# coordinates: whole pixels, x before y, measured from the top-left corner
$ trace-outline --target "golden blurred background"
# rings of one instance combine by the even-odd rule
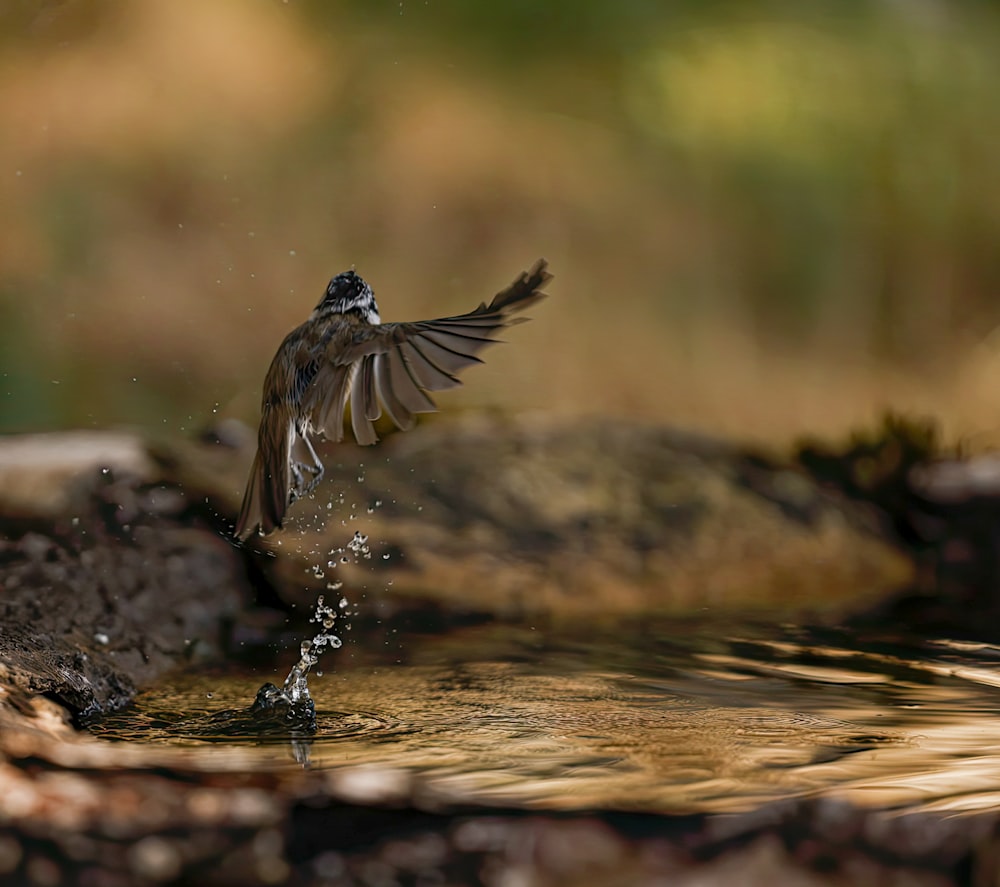
[[[373,284],[384,319],[418,319],[469,310],[542,255],[551,262],[553,295],[440,405],[448,409],[476,406],[634,417],[692,427],[746,441],[781,442],[803,433],[838,434],[888,409],[937,416],[952,441],[990,446],[1000,434],[1000,11],[983,2],[724,2],[393,0],[62,0],[7,0],[0,9],[0,426],[4,430],[121,425],[190,432],[223,415],[255,421],[263,372],[282,336],[310,313],[331,275],[353,265]]]

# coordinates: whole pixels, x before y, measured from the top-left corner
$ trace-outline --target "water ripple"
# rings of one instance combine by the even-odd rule
[[[423,774],[444,788],[488,800],[561,808],[588,806],[655,811],[729,811],[747,809],[769,799],[822,792],[848,797],[858,803],[919,804],[938,809],[976,809],[1000,797],[1000,650],[948,641],[918,645],[856,640],[830,632],[818,637],[798,630],[721,635],[717,629],[700,635],[644,631],[641,637],[606,639],[544,639],[495,628],[476,628],[445,638],[415,639],[406,665],[349,666],[310,681],[318,729],[309,737],[258,731],[231,706],[252,699],[260,679],[239,673],[182,675],[144,693],[131,710],[109,717],[91,729],[100,738],[157,746],[257,748],[261,768],[308,762],[313,769],[377,763]]]

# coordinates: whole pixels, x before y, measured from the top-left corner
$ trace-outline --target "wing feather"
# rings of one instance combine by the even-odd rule
[[[343,439],[343,420],[347,399],[351,392],[351,385],[357,370],[357,364],[338,365],[328,363],[320,367],[311,386],[307,391],[302,402],[302,412],[308,417],[311,428],[324,434],[328,440],[339,441]]]
[[[398,399],[410,412],[415,413],[434,411],[436,407],[422,389],[415,377],[403,349],[407,347],[408,343],[404,342],[392,348],[387,352],[391,368],[391,378],[394,392]]]
[[[457,385],[458,380],[450,375],[470,365],[484,362],[474,354],[483,349],[489,342],[477,342],[463,341],[448,334],[436,334],[431,326],[427,331],[422,331],[410,339],[410,343],[431,364],[447,375],[451,376]]]
[[[460,380],[439,366],[426,355],[421,349],[417,337],[401,346],[407,355],[413,374],[425,390],[436,391],[456,387],[462,384]]]
[[[400,430],[408,430],[414,426],[414,415],[399,399],[395,392],[390,357],[391,351],[376,355],[374,363],[375,367],[375,382],[379,398],[388,415]]]
[[[352,421],[355,438],[362,444],[373,443],[377,438],[371,423],[381,415],[379,404],[398,427],[406,431],[415,424],[415,414],[433,411],[437,408],[427,392],[452,388],[462,384],[456,374],[474,364],[483,362],[478,353],[499,340],[492,337],[496,332],[526,319],[515,314],[545,298],[541,288],[551,279],[545,260],[540,260],[528,271],[521,273],[509,287],[497,294],[488,305],[484,302],[471,312],[433,320],[364,326],[356,330],[351,340],[330,357],[335,366],[359,365],[361,369],[350,378]],[[343,411],[346,399],[330,396],[325,399],[321,425],[328,437],[339,434],[343,416],[334,416],[338,408]],[[317,374],[313,388],[326,387],[322,368]]]
[[[372,422],[380,417],[381,411],[375,390],[374,367],[374,357],[369,356],[362,359],[352,387],[350,400],[352,428],[357,442],[362,445],[374,444],[378,439]]]

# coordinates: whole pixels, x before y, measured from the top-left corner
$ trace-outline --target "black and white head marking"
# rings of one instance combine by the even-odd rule
[[[316,309],[326,314],[343,314],[354,313],[369,324],[380,324],[380,316],[373,292],[368,283],[353,270],[349,270],[331,278],[323,298]]]

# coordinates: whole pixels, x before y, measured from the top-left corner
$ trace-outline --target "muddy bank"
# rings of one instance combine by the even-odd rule
[[[137,687],[178,664],[222,655],[228,626],[249,601],[241,556],[191,506],[183,490],[160,485],[141,444],[135,437],[89,433],[15,438],[0,443],[0,670],[7,691],[27,698],[38,695],[56,700],[78,719],[128,703]]]

